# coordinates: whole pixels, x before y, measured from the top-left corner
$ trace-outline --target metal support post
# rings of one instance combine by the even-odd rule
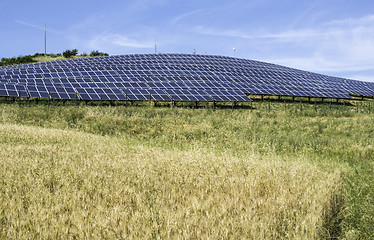
[[[315,112],[317,112],[317,109],[316,100],[314,104],[315,106]]]
[[[48,90],[48,110],[50,106],[50,92]]]
[[[371,109],[370,102],[368,103],[369,105],[368,107],[369,111],[369,115],[371,113]]]
[[[19,106],[20,108],[21,105],[21,99],[20,90],[18,90],[19,102],[18,100]]]
[[[250,108],[251,112],[253,111],[252,102],[251,100],[250,104]]]
[[[300,112],[302,112],[302,101],[300,99]]]
[[[359,103],[357,101],[356,106],[356,111],[358,114],[359,105],[358,107]]]

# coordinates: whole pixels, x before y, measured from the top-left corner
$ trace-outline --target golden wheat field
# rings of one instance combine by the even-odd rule
[[[328,230],[337,208],[342,204],[344,177],[347,167],[313,163],[306,152],[298,154],[291,160],[284,155],[271,151],[264,153],[250,151],[246,154],[235,154],[226,150],[214,151],[204,145],[204,139],[198,144],[192,144],[187,148],[157,146],[141,141],[137,142],[127,134],[99,134],[91,133],[78,124],[55,128],[64,120],[49,119],[45,126],[40,123],[15,124],[11,119],[15,112],[3,109],[3,118],[0,124],[0,200],[0,239],[306,239],[327,238],[332,234]],[[101,118],[94,107],[83,114],[81,119]],[[200,122],[206,130],[213,126],[208,120]],[[186,124],[180,128],[193,133],[192,125]],[[142,116],[136,115],[132,117],[139,120]],[[115,114],[113,121],[121,117]],[[243,146],[250,143],[237,143]]]

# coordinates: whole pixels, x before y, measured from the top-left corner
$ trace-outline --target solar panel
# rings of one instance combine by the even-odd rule
[[[0,96],[66,99],[101,100],[168,101],[249,101],[248,94],[334,98],[351,98],[350,95],[373,96],[374,92],[374,83],[353,80],[334,77],[290,68],[273,64],[250,60],[220,56],[177,54],[135,54],[133,55],[124,55],[64,60],[0,67]]]

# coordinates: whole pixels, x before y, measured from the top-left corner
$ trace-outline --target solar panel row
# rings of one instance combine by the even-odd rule
[[[244,101],[251,101],[251,99],[244,95],[243,92],[238,91],[212,90],[206,91],[202,90],[172,89],[155,89],[133,88],[77,88],[60,86],[30,85],[0,84],[0,96],[15,97],[22,97],[62,99],[100,100],[141,101],[151,100],[156,101]]]
[[[105,57],[85,58],[0,67],[0,96],[16,96],[42,98],[97,100],[103,99],[114,100],[129,100],[186,101],[249,101],[248,94],[337,98],[351,98],[351,95],[374,96],[374,83],[364,82],[327,76],[257,61],[218,56],[178,54],[137,54]]]

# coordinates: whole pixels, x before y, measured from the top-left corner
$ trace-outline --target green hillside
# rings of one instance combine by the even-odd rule
[[[79,54],[77,49],[72,49],[74,50],[67,50],[62,53],[54,54],[50,54],[36,53],[33,55],[20,56],[16,57],[8,58],[1,58],[0,62],[0,66],[3,66],[14,65],[31,63],[40,62],[53,61],[66,59],[79,58],[93,57],[100,56],[109,56],[109,54],[102,52],[96,51],[98,50],[93,51],[89,54],[85,53]]]
[[[64,239],[68,238],[89,239],[173,239],[177,238],[196,239],[325,239],[329,238],[350,239],[374,239],[374,121],[373,114],[351,111],[315,112],[312,105],[301,113],[296,102],[285,114],[282,103],[272,103],[271,111],[267,112],[267,103],[256,103],[257,110],[252,112],[248,109],[200,109],[156,107],[145,104],[141,106],[48,106],[44,104],[24,106],[6,103],[0,104],[0,239]]]

